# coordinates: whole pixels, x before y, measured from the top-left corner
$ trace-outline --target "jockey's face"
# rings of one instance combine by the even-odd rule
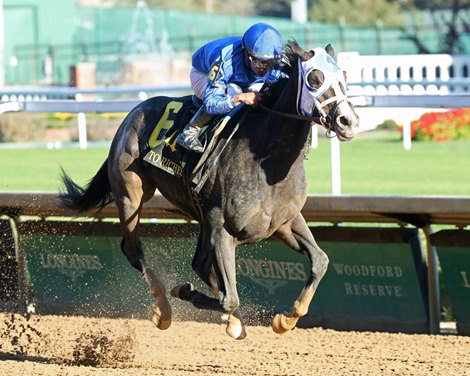
[[[266,61],[258,59],[251,55],[247,53],[247,57],[249,61],[250,67],[250,68],[257,76],[262,77],[276,64],[279,62],[276,60],[268,60]]]

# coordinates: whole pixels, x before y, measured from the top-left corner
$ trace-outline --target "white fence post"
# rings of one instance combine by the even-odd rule
[[[337,137],[332,137],[330,140],[331,164],[331,173],[332,195],[341,195],[341,183],[340,160],[340,148],[339,141]]]
[[[82,112],[78,112],[77,117],[78,132],[79,144],[80,149],[86,149],[87,147],[87,129],[86,118],[86,114]],[[77,101],[83,101],[83,96],[80,94],[75,95]]]
[[[403,125],[403,130],[402,134],[403,140],[403,146],[405,150],[410,150],[411,148],[411,125],[409,122],[405,122]]]
[[[315,148],[314,149],[318,148],[318,128],[316,124],[312,124],[311,127],[311,148]]]
[[[86,149],[87,147],[87,129],[86,118],[86,114],[82,112],[81,112],[77,114],[78,128],[79,143],[79,147],[82,149]]]

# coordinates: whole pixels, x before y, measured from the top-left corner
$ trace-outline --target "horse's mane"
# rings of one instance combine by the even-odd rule
[[[312,57],[312,52],[306,51],[301,48],[295,39],[289,39],[285,45],[284,48],[284,54],[288,62],[288,65],[293,66],[295,62],[296,63],[299,58],[304,61],[307,60]]]
[[[295,39],[291,39],[287,41],[284,47],[284,57],[285,55],[284,63],[281,70],[289,76],[291,75],[293,69],[296,65],[299,58],[303,60],[311,57],[311,53],[306,51],[301,48]],[[283,78],[272,84],[264,87],[262,91],[264,98],[265,104],[270,105],[277,98],[284,87],[288,79]]]

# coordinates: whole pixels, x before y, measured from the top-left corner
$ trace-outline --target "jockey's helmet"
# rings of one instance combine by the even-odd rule
[[[257,59],[265,61],[276,60],[281,59],[284,45],[280,33],[273,27],[264,23],[256,23],[246,30],[243,36],[243,46],[248,53],[250,55]]]

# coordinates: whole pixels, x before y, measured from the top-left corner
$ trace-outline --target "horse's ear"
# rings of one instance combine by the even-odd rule
[[[330,45],[332,44],[329,44],[325,47],[325,51],[333,58],[334,58],[335,52],[332,46]]]

